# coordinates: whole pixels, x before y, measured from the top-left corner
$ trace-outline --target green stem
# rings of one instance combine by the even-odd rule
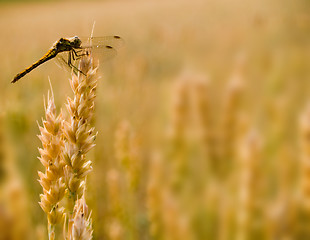
[[[73,224],[73,214],[75,203],[76,194],[69,191],[67,198],[67,203],[68,215],[68,227],[67,238],[70,239],[71,239],[71,236]]]
[[[53,224],[48,223],[48,236],[49,238],[47,239],[51,240],[55,240],[55,225],[51,225]]]

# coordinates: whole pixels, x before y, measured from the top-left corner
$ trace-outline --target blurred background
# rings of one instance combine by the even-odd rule
[[[73,96],[69,83],[70,74],[62,70],[52,60],[44,64],[14,84],[9,83],[16,74],[42,56],[59,37],[89,36],[95,20],[94,36],[119,35],[125,40],[125,45],[112,61],[100,63],[100,79],[97,91],[95,125],[98,135],[95,148],[87,155],[93,162],[93,172],[88,176],[87,202],[92,212],[94,239],[165,239],[169,240],[212,239],[310,239],[310,44],[310,2],[306,0],[289,1],[285,0],[262,1],[230,0],[158,0],[117,0],[105,1],[0,1],[0,108],[0,239],[47,239],[45,215],[38,203],[42,189],[38,181],[37,171],[42,171],[43,167],[38,159],[40,144],[38,124],[44,116],[43,96],[47,96],[50,78],[58,111],[66,112],[65,103],[68,96]]]

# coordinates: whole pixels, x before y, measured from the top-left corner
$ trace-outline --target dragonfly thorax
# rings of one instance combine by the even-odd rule
[[[80,39],[76,36],[68,39],[64,38],[62,38],[56,42],[53,46],[54,49],[58,52],[70,51],[71,50],[75,48],[80,48],[82,43]]]

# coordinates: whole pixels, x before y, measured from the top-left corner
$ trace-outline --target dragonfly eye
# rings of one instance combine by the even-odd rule
[[[82,43],[78,36],[75,36],[73,39],[73,45],[79,47],[81,44]]]

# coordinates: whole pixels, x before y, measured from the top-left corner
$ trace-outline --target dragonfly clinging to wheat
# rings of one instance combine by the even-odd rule
[[[79,37],[76,36],[71,38],[60,38],[44,56],[27,68],[22,71],[16,75],[12,81],[14,83],[31,71],[40,65],[44,63],[49,60],[54,58],[61,53],[68,53],[68,57],[67,60],[61,59],[64,60],[69,67],[80,72],[82,72],[72,63],[76,60],[89,53],[94,50],[99,50],[104,56],[108,58],[113,57],[116,53],[116,48],[120,46],[123,41],[121,37],[117,36],[94,37],[88,38],[83,42]]]

